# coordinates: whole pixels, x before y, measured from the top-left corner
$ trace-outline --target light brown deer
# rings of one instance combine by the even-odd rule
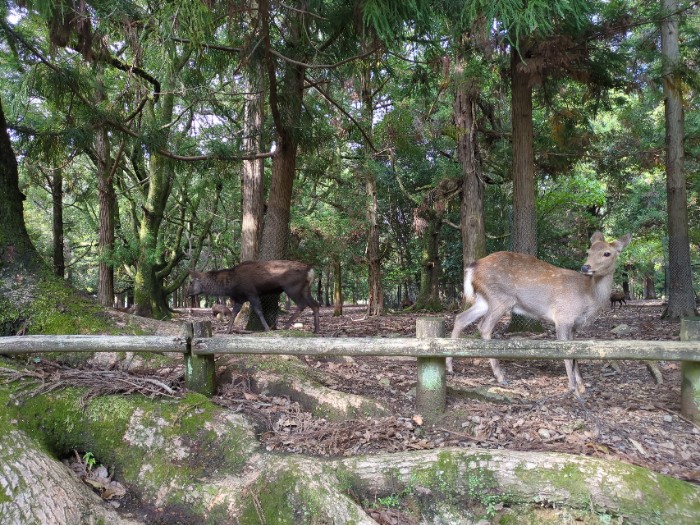
[[[608,244],[601,232],[596,232],[592,237],[587,259],[579,272],[557,267],[529,255],[511,252],[496,252],[477,261],[465,270],[465,297],[472,302],[472,306],[456,317],[452,337],[457,338],[463,329],[479,319],[478,328],[483,339],[491,339],[493,329],[504,314],[512,312],[554,323],[558,340],[572,340],[576,330],[594,319],[597,312],[609,301],[618,254],[630,243],[630,233]],[[584,392],[585,388],[575,360],[564,360],[570,388],[577,396]],[[505,377],[497,359],[490,359],[492,370],[499,383],[505,383]],[[452,359],[448,357],[447,370],[452,373]]]

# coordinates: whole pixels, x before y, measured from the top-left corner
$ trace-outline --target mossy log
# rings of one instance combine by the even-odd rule
[[[340,460],[335,465],[344,478],[353,479],[353,484],[372,494],[381,495],[414,493],[456,501],[472,501],[483,504],[520,505],[525,504],[586,510],[594,514],[623,517],[626,523],[681,524],[695,524],[700,522],[700,487],[636,466],[621,462],[560,453],[544,453],[475,449],[442,449],[425,452],[415,452],[359,457]]]

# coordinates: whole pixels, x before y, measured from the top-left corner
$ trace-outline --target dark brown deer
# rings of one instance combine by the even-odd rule
[[[626,302],[625,293],[622,291],[615,291],[610,294],[610,297],[611,309],[614,309],[615,303],[620,303],[620,309],[624,303],[626,306]]]
[[[310,286],[316,276],[311,266],[302,262],[287,260],[272,260],[270,261],[247,261],[229,269],[202,272],[190,271],[190,282],[187,292],[188,296],[203,294],[229,297],[232,301],[231,318],[228,328],[228,334],[233,331],[234,320],[245,302],[250,302],[251,307],[258,316],[265,330],[269,332],[270,328],[263,315],[259,296],[284,292],[298,307],[285,326],[290,326],[308,305],[314,312],[314,332],[319,332],[319,304],[312,298]]]
[[[456,339],[467,325],[479,320],[478,329],[483,339],[491,339],[492,331],[502,316],[511,311],[555,324],[557,340],[572,340],[576,330],[594,319],[597,313],[609,300],[618,255],[631,239],[630,233],[608,244],[601,232],[596,232],[592,237],[587,259],[579,272],[557,267],[525,254],[510,252],[497,252],[478,260],[465,270],[465,297],[472,302],[472,306],[456,317],[452,337]],[[570,388],[578,396],[584,392],[585,388],[575,360],[564,360]],[[505,383],[505,377],[497,359],[490,359],[492,370],[499,383]],[[448,371],[452,372],[452,359],[448,358],[447,365]]]

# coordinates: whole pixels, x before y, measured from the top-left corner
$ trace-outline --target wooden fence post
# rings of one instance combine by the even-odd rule
[[[436,421],[445,411],[446,405],[446,370],[444,357],[417,357],[416,411],[423,416],[426,422]],[[432,317],[433,318],[417,318],[416,323],[416,338],[444,337],[445,329],[444,319]]]
[[[201,338],[212,337],[212,326],[210,321],[205,322],[187,323],[182,327],[183,335],[188,342],[185,357],[185,384],[188,390],[200,393],[208,397],[213,396],[216,390],[215,367],[214,355],[197,355],[192,353],[192,339],[195,337]]]
[[[681,412],[683,416],[692,421],[700,423],[700,362],[688,361],[681,361]],[[681,326],[680,337],[681,341],[700,341],[700,318],[685,318],[681,320]]]

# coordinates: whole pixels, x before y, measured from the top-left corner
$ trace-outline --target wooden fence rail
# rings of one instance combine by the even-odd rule
[[[445,374],[443,357],[457,357],[512,359],[582,359],[670,361],[683,361],[681,393],[683,415],[697,421],[700,404],[700,319],[683,319],[681,331],[681,341],[611,340],[584,340],[566,341],[519,339],[498,340],[456,339],[431,336],[444,333],[444,320],[437,318],[417,319],[417,338],[395,337],[321,338],[237,336],[211,338],[211,323],[197,323],[184,326],[181,336],[112,336],[72,335],[0,337],[0,355],[51,352],[147,352],[156,353],[171,352],[185,354],[185,371],[188,388],[210,395],[215,391],[213,355],[230,354],[271,354],[329,356],[406,356],[418,358],[417,403],[436,412],[444,411]]]

